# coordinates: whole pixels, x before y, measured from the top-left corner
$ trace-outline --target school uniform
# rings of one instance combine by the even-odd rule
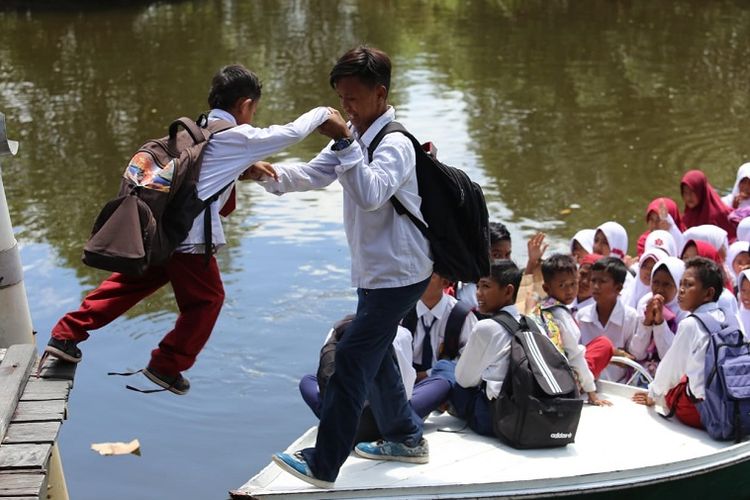
[[[78,310],[67,314],[53,327],[51,334],[55,339],[81,341],[88,339],[88,332],[105,326],[128,310],[137,303],[166,284],[171,283],[180,312],[173,330],[168,333],[152,353],[149,367],[162,374],[172,376],[191,367],[211,333],[223,303],[224,292],[218,266],[214,257],[206,264],[204,259],[203,212],[195,220],[187,237],[164,265],[151,267],[141,276],[130,276],[117,273],[112,274],[95,290],[88,294]],[[325,122],[330,113],[327,108],[319,107],[306,113],[287,125],[258,128],[248,125],[240,125],[215,135],[206,146],[197,191],[199,198],[206,200],[229,184],[220,201],[211,205],[213,243],[219,248],[226,243],[219,215],[225,204],[233,204],[233,184],[250,165],[299,142]],[[223,120],[236,125],[234,117],[224,110],[214,109],[209,113],[209,120]]]
[[[404,387],[395,362],[387,353],[396,334],[399,321],[412,309],[427,287],[432,271],[429,243],[408,217],[398,215],[390,201],[391,196],[396,196],[410,213],[422,221],[416,174],[416,155],[410,139],[399,133],[386,134],[375,150],[371,161],[366,152],[377,133],[396,116],[391,106],[362,133],[351,126],[353,142],[342,150],[334,151],[329,143],[310,163],[299,165],[276,165],[279,181],[269,180],[262,184],[269,192],[277,194],[323,188],[337,180],[343,188],[343,220],[350,251],[352,284],[357,288],[358,299],[357,314],[336,350],[336,371],[330,380],[324,396],[315,447],[302,450],[305,461],[316,478],[333,482],[350,452],[365,400],[369,400],[373,414],[385,440],[416,447],[422,439],[422,421],[407,401]]]
[[[598,317],[595,303],[579,310],[576,316],[581,333],[581,343],[587,345],[597,337],[602,336],[609,338],[615,348],[623,349],[629,352],[631,340],[635,332],[638,319],[636,310],[626,305],[624,305],[619,297],[606,325],[602,325]],[[619,381],[625,376],[627,370],[616,366],[609,366],[601,373],[601,379]]]
[[[432,368],[437,362],[443,350],[448,320],[453,309],[458,301],[454,298],[444,293],[436,305],[430,309],[420,299],[416,305],[417,322],[413,338],[413,357],[415,366],[418,370],[430,373]],[[459,339],[459,348],[463,348],[468,340],[473,328],[477,321],[476,316],[470,311],[466,317],[461,328]]]
[[[450,399],[458,417],[466,419],[470,428],[482,435],[493,435],[490,401],[499,395],[509,367],[512,334],[503,326],[493,319],[484,319],[477,322],[461,355],[454,368],[455,372],[450,374],[451,363],[441,360],[435,368],[442,377],[448,371],[448,376],[453,375],[454,382]],[[519,322],[521,317],[514,304],[501,308]]]
[[[605,335],[592,339],[586,347],[580,343],[581,333],[573,315],[569,308],[555,299],[549,297],[535,308],[533,318],[538,325],[541,331],[546,333],[555,346],[564,354],[575,373],[584,392],[592,392],[596,390],[595,379],[607,366],[612,356],[613,347],[611,342]]]
[[[668,409],[671,403],[678,395],[669,393],[683,381],[682,389],[689,397],[680,397],[683,406],[678,407],[676,416],[683,422],[696,427],[700,427],[700,419],[691,399],[703,399],[705,395],[705,358],[710,338],[710,334],[696,318],[689,316],[680,322],[672,345],[658,366],[654,379],[649,386],[649,396],[659,405]],[[709,302],[697,308],[694,313],[708,313],[721,323],[725,320],[726,315],[716,302]]]
[[[466,303],[474,310],[478,309],[478,304],[476,296],[477,287],[477,283],[472,283],[458,282],[456,289],[456,298]]]

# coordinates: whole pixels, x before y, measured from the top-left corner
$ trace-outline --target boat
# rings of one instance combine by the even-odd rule
[[[566,447],[540,450],[516,450],[491,437],[479,436],[464,426],[462,421],[446,413],[430,415],[425,421],[424,434],[430,445],[430,462],[420,465],[362,459],[352,454],[343,466],[333,489],[318,489],[292,476],[271,463],[238,489],[229,492],[233,499],[277,500],[282,499],[330,499],[375,498],[379,499],[572,498],[666,498],[696,498],[705,494],[715,498],[750,498],[750,440],[739,443],[714,441],[703,431],[685,426],[676,420],[663,418],[654,406],[650,408],[632,403],[631,396],[641,388],[607,381],[597,381],[598,393],[613,403],[609,408],[584,405],[575,441]],[[317,431],[313,426],[287,448],[289,452],[314,445]]]

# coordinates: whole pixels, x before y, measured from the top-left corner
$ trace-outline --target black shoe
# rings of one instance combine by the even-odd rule
[[[190,390],[190,384],[188,379],[179,374],[172,376],[165,375],[158,372],[149,367],[143,369],[143,374],[154,383],[165,389],[178,395],[184,395]]]
[[[67,362],[74,363],[79,363],[82,358],[82,352],[77,346],[78,342],[71,340],[60,340],[53,337],[49,340],[48,344],[45,348],[45,352]]]

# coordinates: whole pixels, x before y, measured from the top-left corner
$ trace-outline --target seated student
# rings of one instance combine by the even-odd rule
[[[549,246],[545,242],[546,234],[539,232],[532,236],[527,243],[527,251],[528,259],[517,295],[516,306],[520,314],[529,314],[543,296],[544,292],[542,287],[543,279],[541,271],[541,264],[544,253]]]
[[[732,209],[736,209],[750,207],[750,163],[743,163],[738,169],[735,183],[731,192],[725,196],[721,198],[725,205]]]
[[[684,175],[681,181],[681,193],[685,206],[683,213],[683,223],[687,229],[702,225],[715,225],[725,230],[730,240],[734,240],[736,236],[736,225],[730,221],[729,216],[732,209],[726,206],[709,182],[704,173],[699,170],[691,170]]]
[[[630,342],[635,332],[637,321],[637,314],[634,308],[622,303],[620,295],[628,271],[623,262],[615,257],[606,257],[594,263],[591,269],[592,292],[595,303],[579,310],[576,316],[581,332],[581,343],[586,345],[596,338],[603,335],[610,339],[614,347],[614,355],[634,359],[630,352]],[[603,379],[615,381],[620,381],[626,374],[626,369],[615,366],[609,366],[602,374]]]
[[[602,224],[596,228],[593,252],[605,256],[612,256],[624,260],[626,256],[628,247],[628,236],[626,231],[623,226],[616,222],[610,221]]]
[[[461,303],[443,291],[451,282],[434,272],[427,288],[413,310],[402,320],[402,325],[412,332],[413,338],[412,342],[413,365],[417,372],[418,383],[428,377],[434,364],[440,359],[455,360],[465,345],[477,320],[475,315],[465,303]]]
[[[657,368],[655,377],[647,392],[636,393],[632,398],[636,403],[648,406],[658,404],[668,410],[674,409],[677,419],[687,425],[697,428],[704,428],[694,402],[705,397],[705,360],[710,334],[699,320],[691,315],[680,321],[674,341]],[[721,270],[716,263],[704,258],[700,257],[688,260],[679,289],[678,299],[680,308],[691,313],[707,313],[722,323],[728,316],[717,304],[723,283]]]
[[[430,377],[415,384],[417,377],[417,371],[413,368],[412,345],[412,334],[408,329],[399,326],[394,340],[392,344],[406,393],[407,400],[414,410],[421,418],[425,418],[442,403],[447,400],[451,385],[444,379]],[[319,380],[315,374],[307,374],[300,380],[299,389],[303,399],[317,417],[320,417],[322,401],[321,388],[325,388],[326,380]],[[378,440],[380,436],[374,418],[369,407],[365,407],[360,419],[356,442]],[[329,332],[324,344],[331,342],[333,338],[340,339],[355,316],[350,315],[335,324]],[[332,355],[327,361],[321,358],[321,363],[329,362],[333,363]],[[328,372],[328,377],[334,368],[332,364]],[[318,374],[323,375],[320,370]]]
[[[724,281],[724,288],[721,292],[718,302],[719,306],[729,313],[729,315],[735,316],[738,312],[738,307],[736,298],[730,290],[731,284],[726,275],[723,264],[723,260],[715,248],[710,244],[706,242],[698,240],[687,240],[681,257],[684,262],[695,257],[703,257],[713,261],[720,267]]]
[[[653,375],[660,360],[663,359],[672,343],[680,321],[688,315],[679,307],[677,294],[679,285],[685,269],[683,261],[676,257],[669,256],[659,260],[652,270],[651,279],[651,292],[647,294],[640,300],[636,309],[639,319],[634,337],[631,342],[631,354]]]
[[[570,251],[576,260],[576,261],[580,263],[581,259],[586,255],[594,252],[593,248],[595,235],[596,231],[593,229],[584,229],[578,231],[573,237],[570,242]]]
[[[578,290],[576,298],[571,307],[571,312],[575,313],[582,308],[594,303],[591,287],[591,266],[597,261],[604,257],[598,254],[590,253],[579,260],[578,271]]]
[[[646,238],[653,232],[657,230],[661,230],[669,232],[675,240],[681,239],[681,234],[685,229],[676,203],[670,198],[662,197],[655,199],[648,205],[646,213],[646,220],[648,228],[639,238],[637,244],[637,255],[640,257],[646,248]]]
[[[726,261],[729,244],[727,233],[724,229],[714,225],[707,224],[688,228],[683,234],[683,245],[690,240],[697,240],[706,242],[712,245],[717,251],[722,262]]]
[[[625,286],[621,294],[621,298],[623,303],[631,307],[636,308],[640,299],[649,292],[650,288],[651,272],[656,262],[669,255],[665,252],[657,248],[650,248],[641,255],[635,268],[637,277]]]
[[[490,238],[490,260],[511,259],[512,245],[511,234],[505,225],[499,222],[489,222]],[[471,283],[457,282],[455,289],[455,297],[459,300],[464,301],[470,305],[475,311],[478,306],[476,299],[477,284]]]
[[[644,244],[644,251],[654,248],[658,248],[671,256],[678,257],[679,255],[679,250],[683,245],[682,235],[680,235],[680,239],[676,240],[672,234],[666,231],[660,230],[656,230],[649,233]]]
[[[750,242],[742,241],[737,240],[729,246],[725,268],[728,272],[734,286],[734,293],[737,294],[738,290],[738,283],[739,275],[742,271],[750,266]]]
[[[544,281],[544,290],[548,295],[536,308],[532,317],[539,326],[567,358],[579,381],[584,392],[588,394],[590,403],[599,404],[594,381],[607,366],[613,354],[613,344],[607,337],[601,336],[591,340],[586,347],[580,344],[580,332],[573,315],[568,306],[576,299],[578,271],[572,255],[554,254],[543,261],[542,270]]]

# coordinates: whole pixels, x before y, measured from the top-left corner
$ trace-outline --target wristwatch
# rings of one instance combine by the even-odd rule
[[[340,151],[348,147],[354,142],[354,138],[351,136],[343,137],[335,141],[331,147],[331,151]]]

